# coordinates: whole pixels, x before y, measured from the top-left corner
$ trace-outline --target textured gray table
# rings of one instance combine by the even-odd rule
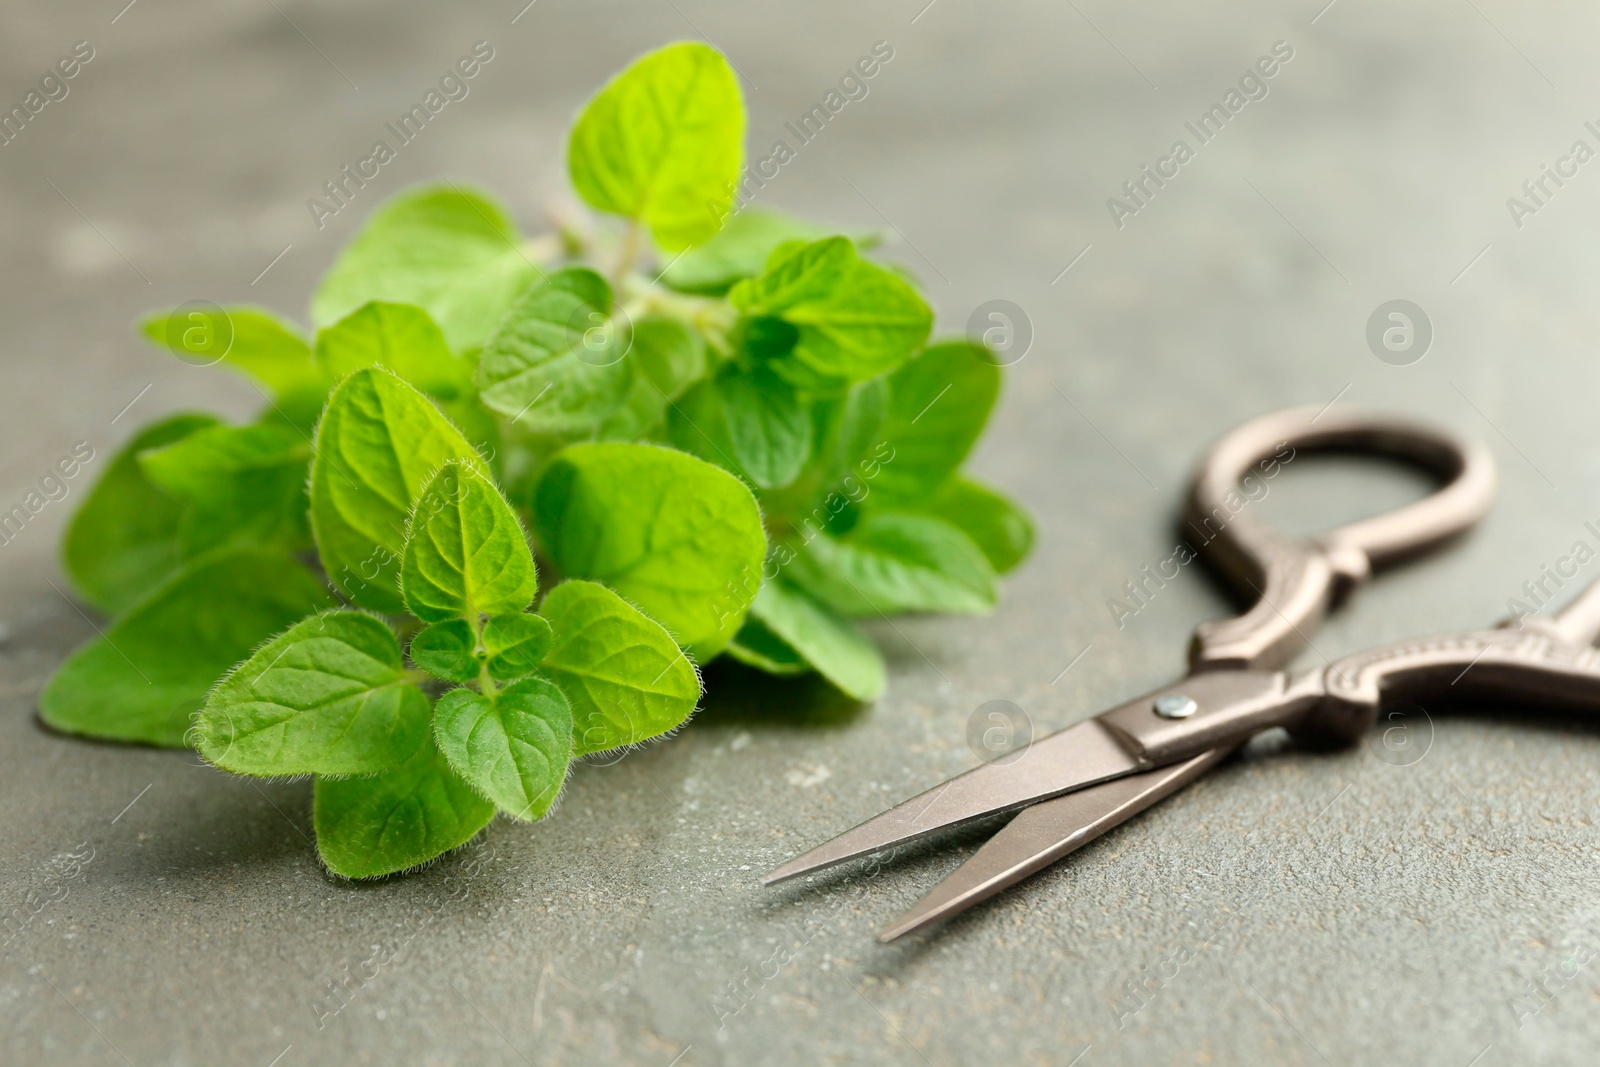
[[[0,414],[6,507],[80,438],[106,454],[142,420],[197,403],[247,413],[248,388],[161,358],[129,336],[135,314],[199,297],[301,310],[316,278],[373,203],[409,183],[443,174],[496,188],[531,227],[562,186],[561,133],[576,104],[634,53],[674,37],[709,34],[747,76],[753,144],[763,148],[879,39],[895,58],[762,195],[798,213],[902,234],[893,253],[924,274],[948,331],[994,297],[1025,308],[1035,333],[976,466],[1035,509],[1041,541],[992,620],[908,619],[877,633],[894,665],[891,694],[864,710],[716,676],[710,705],[681,736],[613,766],[580,768],[557,815],[536,828],[494,824],[481,847],[412,878],[350,889],[324,877],[309,845],[309,787],[230,780],[181,754],[83,743],[43,732],[32,712],[41,683],[94,626],[62,597],[53,546],[73,500],[52,504],[1,552],[0,901],[55,889],[53,857],[93,849],[93,860],[0,947],[0,1059],[8,1063],[346,1063],[1330,1063],[1593,1063],[1599,1054],[1595,809],[1600,803],[1600,732],[1518,710],[1434,722],[1425,758],[1395,767],[1364,746],[1337,755],[1261,750],[941,932],[883,949],[870,935],[964,856],[972,841],[946,842],[882,871],[763,891],[756,875],[785,856],[971,763],[964,725],[985,700],[1014,700],[1047,730],[1171,677],[1193,623],[1227,609],[1210,577],[1191,567],[1119,630],[1106,604],[1129,576],[1170,553],[1182,481],[1203,444],[1239,420],[1290,403],[1384,404],[1444,420],[1490,442],[1503,469],[1502,507],[1463,544],[1375,584],[1315,640],[1328,657],[1402,636],[1487,622],[1600,518],[1600,446],[1593,431],[1600,164],[1559,163],[1598,113],[1600,14],[1587,4],[1333,2],[1213,5],[898,0],[895,4],[715,5],[706,2],[469,4],[228,0],[204,5],[11,3],[0,17],[0,100],[9,105],[78,39],[96,50],[70,90],[0,152],[0,303],[6,324]],[[480,38],[497,58],[356,203],[319,232],[304,203]],[[1271,516],[1305,529],[1405,500],[1419,484],[1387,472],[1304,463],[1272,488]],[[1106,202],[1169,149],[1278,40],[1294,58],[1119,229]],[[1399,297],[1424,307],[1435,332],[1427,357],[1407,367],[1380,362],[1363,336],[1372,310]],[[1515,220],[1506,201],[1545,164],[1577,170]]]

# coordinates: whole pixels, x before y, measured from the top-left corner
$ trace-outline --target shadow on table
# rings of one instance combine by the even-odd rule
[[[705,703],[693,721],[698,725],[757,727],[841,728],[858,721],[872,706],[847,697],[815,673],[775,677],[722,657],[705,668]]]

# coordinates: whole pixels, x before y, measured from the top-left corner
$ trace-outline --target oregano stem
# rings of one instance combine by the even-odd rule
[[[642,227],[638,219],[631,220],[624,235],[618,260],[613,277],[614,288],[620,289],[624,281],[632,270],[640,249]]]
[[[469,610],[466,617],[472,629],[475,655],[486,651],[483,635],[484,621],[481,613],[475,610]],[[491,699],[497,695],[498,689],[490,675],[487,658],[479,660],[478,684],[481,693]]]

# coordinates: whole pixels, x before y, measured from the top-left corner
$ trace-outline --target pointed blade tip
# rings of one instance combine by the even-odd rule
[[[763,879],[763,884],[770,885],[830,868],[860,857],[877,853],[883,849],[859,850],[835,848],[838,838],[793,858],[770,871]]]
[[[763,886],[769,886],[801,876],[812,872],[819,865],[807,862],[808,853],[793,858],[774,868],[762,877]]]
[[[909,913],[878,931],[877,939],[880,944],[888,944],[906,935],[917,932],[937,921],[939,917],[923,914]]]

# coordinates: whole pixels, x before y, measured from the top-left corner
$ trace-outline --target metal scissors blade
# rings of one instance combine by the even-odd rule
[[[904,802],[771,871],[763,880],[768,885],[844,862],[945,829],[1140,770],[1139,760],[1098,720],[1091,719],[1037,741],[1017,763],[986,763]]]
[[[931,833],[1195,756],[1217,746],[1234,744],[1252,732],[1247,724],[1277,725],[1280,717],[1305,703],[1305,693],[1292,687],[1280,672],[1223,670],[1206,673],[1152,692],[1041,739],[1011,758],[984,764],[904,802],[775,869],[764,880],[770,884],[921,838]],[[1186,730],[1184,718],[1164,719],[1152,715],[1152,708],[1171,696],[1193,703],[1196,716]],[[1228,723],[1217,736],[1209,724],[1224,717]]]
[[[971,857],[902,916],[879,933],[879,940],[885,943],[937,923],[992,896],[1085,845],[1197,779],[1239,746],[1225,746],[1158,770],[1129,775],[1026,807]]]

